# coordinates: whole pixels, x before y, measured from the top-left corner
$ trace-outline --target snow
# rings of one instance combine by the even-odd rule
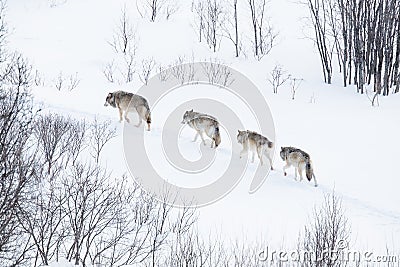
[[[254,194],[248,193],[252,175],[258,161],[249,164],[249,169],[240,183],[231,193],[218,202],[200,209],[199,229],[204,233],[219,232],[228,239],[244,237],[252,241],[261,237],[276,246],[296,242],[314,207],[320,205],[325,194],[334,191],[342,198],[345,209],[352,226],[353,238],[356,244],[382,251],[386,245],[400,239],[400,205],[398,159],[400,128],[400,95],[380,99],[380,107],[372,107],[366,95],[357,94],[353,86],[342,88],[339,75],[335,76],[333,85],[323,84],[318,56],[312,42],[304,37],[304,18],[307,13],[304,7],[290,0],[272,1],[269,16],[280,33],[278,45],[260,62],[253,59],[249,49],[247,58],[233,58],[233,46],[228,42],[223,42],[219,51],[214,54],[202,43],[198,43],[195,31],[192,27],[192,16],[188,1],[181,1],[181,9],[170,20],[151,23],[139,17],[132,1],[114,0],[69,0],[52,8],[46,0],[29,0],[8,1],[7,20],[12,33],[9,37],[9,47],[21,52],[26,56],[45,78],[45,85],[33,88],[33,93],[38,104],[51,111],[90,120],[96,117],[112,120],[118,131],[118,136],[105,149],[104,163],[117,173],[126,171],[122,145],[122,124],[118,123],[118,111],[103,105],[107,93],[119,89],[135,92],[142,85],[136,74],[134,81],[128,84],[110,84],[102,73],[104,66],[114,58],[115,54],[109,44],[121,10],[125,5],[140,37],[139,48],[137,52],[137,68],[142,59],[153,58],[158,63],[165,65],[171,64],[179,56],[193,57],[197,60],[217,57],[249,77],[260,89],[271,109],[276,129],[276,146],[295,146],[303,149],[311,155],[319,185],[316,189],[312,183],[294,181],[294,170],[290,168],[288,177],[283,176],[282,170],[283,164],[277,150],[274,161],[275,169],[261,188]],[[167,96],[166,104],[158,107],[153,112],[153,129],[146,142],[150,150],[159,146],[163,117],[177,105],[192,98],[208,97],[207,86],[192,85],[190,90]],[[281,86],[278,94],[274,94],[266,78],[277,62],[296,77],[304,79],[296,95],[292,101],[289,85]],[[193,161],[200,156],[198,144],[190,143],[195,133],[187,127],[182,132],[179,148],[185,158]],[[65,76],[77,73],[81,80],[78,87],[71,91],[65,89],[58,91],[54,86],[54,80],[61,71]],[[189,187],[208,184],[221,168],[211,168],[212,175],[197,175],[196,179],[188,180],[175,171],[176,183]],[[239,155],[231,155],[230,146],[238,145],[235,139],[227,141],[225,133],[217,164],[221,164]],[[247,110],[236,99],[221,95],[215,97],[234,109],[246,119]],[[162,157],[154,157],[153,161],[158,162]],[[243,15],[242,20],[249,19]]]

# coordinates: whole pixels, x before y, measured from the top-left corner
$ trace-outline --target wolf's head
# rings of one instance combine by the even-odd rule
[[[287,157],[287,148],[285,147],[281,147],[280,156],[283,161],[285,161]]]
[[[245,142],[246,142],[248,136],[247,135],[247,131],[242,131],[238,130],[238,132],[237,139],[238,143],[243,144]]]
[[[110,105],[115,108],[116,106],[114,93],[109,93],[106,98],[106,100],[104,106],[106,106]]]
[[[192,118],[192,114],[194,113],[193,108],[192,110],[186,111],[184,114],[183,119],[181,123],[183,124],[187,124]]]

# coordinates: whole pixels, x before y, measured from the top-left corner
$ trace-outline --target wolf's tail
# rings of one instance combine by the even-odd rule
[[[308,158],[307,157],[305,170],[306,172],[306,176],[309,181],[311,181],[312,178],[314,174],[313,175],[313,170],[311,162],[312,161]]]
[[[216,126],[215,128],[214,135],[214,139],[216,147],[218,147],[220,145],[221,141],[220,133],[219,128],[219,126]]]

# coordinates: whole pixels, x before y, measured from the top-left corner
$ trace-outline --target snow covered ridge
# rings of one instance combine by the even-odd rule
[[[349,240],[349,251],[371,251],[376,255],[397,256],[400,218],[397,171],[397,152],[400,148],[398,119],[400,114],[397,94],[379,98],[379,107],[371,108],[373,84],[365,86],[369,95],[357,95],[352,87],[343,88],[341,76],[333,74],[331,86],[322,82],[320,58],[312,42],[304,38],[303,31],[313,34],[314,28],[304,28],[301,19],[309,15],[308,7],[289,1],[272,1],[265,6],[264,33],[268,34],[271,24],[275,30],[257,46],[254,38],[254,26],[260,23],[259,9],[253,18],[248,1],[237,3],[239,36],[236,40],[234,20],[219,16],[227,24],[208,32],[215,24],[207,22],[202,29],[198,19],[209,17],[206,0],[202,9],[198,1],[165,1],[164,10],[153,14],[144,10],[145,1],[111,1],[105,0],[31,1],[8,1],[5,17],[9,31],[6,49],[20,51],[1,64],[2,73],[12,73],[1,80],[1,127],[13,130],[0,132],[2,155],[0,203],[17,203],[4,192],[8,190],[22,194],[17,205],[0,206],[0,266],[8,266],[15,262],[23,266],[37,266],[50,263],[54,266],[77,264],[83,265],[118,266],[125,264],[136,266],[180,266],[182,262],[195,267],[206,257],[208,266],[234,266],[244,261],[249,266],[271,266],[271,262],[262,262],[258,255],[268,247],[290,251],[296,249],[313,250],[317,241],[324,246],[340,248],[340,243],[332,244],[328,231],[333,221],[341,223],[338,240]],[[253,195],[248,193],[260,161],[249,162],[241,182],[227,195],[219,201],[195,211],[188,209],[174,209],[162,204],[135,184],[127,172],[124,153],[124,138],[139,138],[143,129],[133,129],[132,135],[124,135],[124,128],[132,124],[118,124],[118,111],[102,106],[108,93],[120,90],[136,93],[143,88],[140,94],[149,99],[152,91],[146,89],[154,75],[167,82],[170,78],[165,71],[171,65],[179,76],[179,65],[198,61],[224,64],[244,74],[259,88],[272,114],[277,138],[271,138],[278,152],[282,146],[297,146],[311,155],[319,185],[316,189],[312,184],[295,182],[292,169],[286,178],[282,170],[284,163],[276,152],[273,162],[275,169]],[[162,176],[170,178],[169,182],[189,189],[209,185],[227,168],[231,158],[246,163],[233,149],[242,149],[235,139],[222,135],[223,141],[217,150],[211,175],[187,177],[167,171],[160,160],[163,137],[173,136],[162,122],[180,105],[189,102],[175,120],[179,128],[184,110],[197,109],[193,100],[212,98],[234,110],[246,124],[241,130],[258,128],[245,105],[238,99],[204,84],[193,84],[167,95],[160,102],[148,101],[152,109],[152,131],[144,136],[149,159],[158,166]],[[175,143],[182,157],[188,161],[195,161],[213,150],[192,142],[193,130],[188,127],[182,129]],[[125,28],[130,38],[130,47],[118,41]],[[218,1],[218,9],[234,11],[233,6]],[[34,100],[27,95],[25,89],[28,84]],[[376,261],[368,266],[389,265]],[[326,237],[323,241],[313,238],[317,235]],[[338,69],[333,55],[333,70]],[[220,112],[211,112],[220,120]],[[334,190],[334,196],[325,196]],[[20,92],[17,103],[16,92]]]

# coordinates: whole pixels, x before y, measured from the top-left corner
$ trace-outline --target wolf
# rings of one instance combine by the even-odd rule
[[[272,162],[273,152],[274,143],[269,140],[265,137],[261,135],[256,132],[247,130],[243,131],[238,130],[237,141],[244,147],[240,153],[240,158],[250,150],[252,153],[252,162],[254,162],[255,153],[257,152],[261,165],[263,165],[263,155],[267,155],[266,156],[270,162],[271,170],[273,170],[273,166]]]
[[[150,131],[151,118],[151,114],[149,106],[147,100],[142,96],[127,92],[121,91],[115,91],[117,92],[112,92],[107,95],[106,100],[104,106],[108,106],[109,105],[115,108],[119,109],[120,122],[122,122],[124,116],[125,119],[129,124],[130,120],[128,117],[128,112],[137,112],[139,116],[139,121],[136,127],[138,127],[142,124],[142,120],[146,121],[147,125],[147,130]]]
[[[314,179],[315,186],[318,186],[315,175],[313,169],[312,162],[308,153],[305,152],[300,149],[293,147],[281,147],[280,155],[281,159],[287,163],[283,168],[284,173],[285,177],[287,174],[285,170],[291,166],[295,166],[295,180],[297,180],[297,171],[300,176],[300,182],[303,178],[302,174],[303,170],[305,170],[307,178],[310,182],[313,177]]]
[[[197,141],[198,136],[200,136],[204,145],[206,145],[203,135],[203,132],[212,139],[211,148],[213,148],[215,143],[215,149],[220,145],[221,141],[219,126],[218,120],[214,117],[203,113],[195,112],[193,109],[185,112],[183,117],[182,124],[186,124],[197,131],[193,143]]]

